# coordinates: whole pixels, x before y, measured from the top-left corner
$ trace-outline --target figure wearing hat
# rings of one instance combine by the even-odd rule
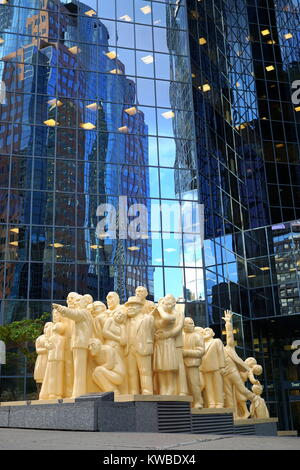
[[[144,303],[137,297],[130,297],[125,304],[127,315],[127,342],[124,353],[127,362],[128,382],[129,394],[136,394],[153,395],[153,377],[152,363],[154,332],[154,319],[152,315],[145,315],[143,311]]]

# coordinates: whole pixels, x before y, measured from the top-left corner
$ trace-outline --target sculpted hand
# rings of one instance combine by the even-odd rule
[[[161,330],[157,330],[155,333],[156,340],[157,339],[166,339],[168,336]]]
[[[226,322],[231,322],[232,318],[232,314],[233,315],[231,311],[230,310],[226,310],[225,312],[224,310],[224,317],[221,318]]]

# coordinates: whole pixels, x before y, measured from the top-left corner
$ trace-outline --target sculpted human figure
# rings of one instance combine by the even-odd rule
[[[224,383],[225,405],[226,407],[234,409],[234,416],[236,419],[241,417],[238,412],[235,396],[237,393],[241,402],[241,396],[244,396],[244,403],[248,400],[252,401],[256,399],[254,393],[246,388],[242,379],[240,373],[249,373],[249,366],[236,354],[235,347],[233,330],[232,319],[232,312],[228,311],[224,311],[224,315],[226,334],[226,346],[224,347],[225,361],[225,367],[223,375]]]
[[[121,307],[119,295],[115,292],[109,292],[106,298],[107,302],[108,309],[107,310],[107,315],[105,316],[112,316],[115,311]]]
[[[151,312],[154,317],[155,335],[153,363],[153,369],[156,374],[158,393],[162,395],[176,395],[177,391],[176,386],[179,366],[175,340],[175,336],[168,336],[169,331],[173,330],[176,320],[176,316],[173,302],[161,301],[156,309]]]
[[[46,340],[45,345],[48,350],[48,355],[47,372],[49,376],[48,391],[47,389],[49,399],[59,399],[63,398],[64,394],[64,368],[65,346],[65,337],[63,336],[65,331],[65,327],[62,322],[58,322],[54,324],[51,336]]]
[[[87,306],[93,303],[92,295],[86,294],[75,299],[75,308],[70,308],[55,304],[53,306],[61,315],[74,321],[74,325],[71,344],[72,348],[74,365],[74,380],[72,396],[74,398],[86,394],[87,373],[88,344],[93,334],[93,318]]]
[[[208,407],[205,393],[205,387],[203,374],[201,370],[201,368],[202,358],[201,358],[199,367],[200,385],[201,393],[203,401],[203,407]],[[198,333],[203,343],[203,344],[204,351],[203,356],[205,352],[204,331],[204,328],[202,327],[195,326],[195,332]]]
[[[184,363],[183,358],[183,335],[182,337],[185,316],[183,307],[176,309],[176,301],[175,297],[171,294],[167,294],[164,298],[160,299],[158,306],[163,306],[163,309],[169,308],[173,310],[176,318],[175,323],[173,328],[163,333],[164,339],[171,338],[175,339],[176,352],[178,363],[177,386],[177,394],[184,396],[188,395],[188,388],[186,375]]]
[[[148,291],[145,287],[141,286],[138,286],[135,291],[135,293],[136,297],[140,299],[140,300],[143,304],[143,313],[149,314],[150,313],[154,310],[155,306],[155,303],[151,301],[147,300],[148,292]]]
[[[199,409],[203,408],[203,402],[201,390],[199,369],[202,357],[205,351],[204,340],[202,336],[196,331],[193,319],[189,317],[185,318],[183,334],[183,355],[189,389],[189,393],[193,396],[193,408]]]
[[[48,358],[48,350],[45,345],[45,343],[51,334],[51,330],[53,326],[53,322],[47,322],[44,327],[44,334],[38,337],[35,343],[36,351],[38,356],[35,364],[34,373],[34,378],[36,382],[38,394],[40,394],[41,389],[43,381],[45,376]]]
[[[145,315],[143,312],[143,303],[136,297],[130,297],[125,304],[127,315],[127,341],[124,354],[125,354],[128,377],[128,388],[130,394],[139,394],[141,390],[143,395],[153,395],[152,359],[153,351],[154,329],[154,319],[152,315]]]
[[[248,357],[244,362],[248,366],[249,370],[245,372],[240,372],[240,375],[244,384],[249,380],[252,385],[260,385],[260,381],[255,378],[255,375],[261,375],[263,370],[261,366],[257,363],[256,359],[252,357]],[[246,402],[244,394],[235,389],[235,399],[236,403],[237,415],[242,419],[247,419],[250,415]]]
[[[124,364],[115,348],[109,345],[102,345],[98,339],[94,338],[89,341],[88,346],[90,353],[94,358],[98,365],[95,369],[92,374],[93,379],[101,391],[106,392],[112,391],[119,393],[121,385],[125,378],[125,371]]]
[[[268,409],[264,399],[261,397],[262,391],[263,393],[263,388],[261,384],[254,384],[252,387],[252,391],[256,396],[256,400],[251,403],[250,410],[251,418],[264,419],[268,418],[270,417]]]
[[[125,322],[127,318],[126,313],[124,309],[119,309],[114,312],[113,316],[108,317],[105,321],[103,328],[103,336],[105,344],[107,344],[113,347],[117,350],[121,357],[123,356],[123,348],[127,341],[127,331],[125,326]]]
[[[95,302],[89,306],[93,319],[93,332],[94,332],[93,336],[103,342],[103,328],[105,320],[107,317],[107,308],[106,306],[103,302],[97,301]]]
[[[65,349],[64,360],[65,364],[64,371],[64,397],[71,397],[73,388],[74,375],[73,360],[73,356],[71,346],[71,340],[73,329],[73,321],[68,318],[63,317],[56,309],[52,309],[52,315],[53,321],[55,324],[59,322],[63,323],[65,329],[64,333],[65,343]],[[75,299],[80,295],[74,292],[70,292],[67,298],[67,306],[73,306]]]
[[[214,339],[215,333],[211,328],[205,328],[204,331],[203,336],[205,344],[205,351],[200,368],[202,373],[205,386],[205,394],[207,402],[207,406],[210,408],[224,408],[223,381],[221,373],[225,365],[224,349],[222,341],[219,339]]]

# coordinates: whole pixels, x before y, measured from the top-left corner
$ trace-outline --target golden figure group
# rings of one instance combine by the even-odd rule
[[[110,292],[107,296],[107,307],[103,302],[93,301],[91,294],[81,295],[72,291],[67,298],[67,307],[53,303],[52,322],[46,323],[43,335],[36,339],[37,358],[34,375],[40,392],[39,399],[43,400],[67,398],[73,398],[92,393],[113,391],[115,394],[185,396],[191,395],[193,399],[192,408],[233,408],[235,418],[262,417],[269,417],[268,410],[261,395],[262,387],[255,376],[262,374],[262,369],[253,358],[242,360],[235,351],[231,311],[226,311],[224,315],[227,341],[225,347],[220,339],[215,339],[213,329],[195,327],[193,319],[184,316],[184,311],[171,293],[160,299],[157,305],[147,299],[148,290],[140,285],[123,306],[116,292]],[[251,391],[244,385],[249,380],[253,385]],[[247,405],[247,399],[252,403],[249,411]]]

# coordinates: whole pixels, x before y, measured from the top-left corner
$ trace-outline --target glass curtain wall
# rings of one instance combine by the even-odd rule
[[[108,292],[115,289],[123,302],[142,284],[148,288],[149,298],[156,301],[169,292],[188,304],[188,313],[198,321],[205,316],[205,294],[200,233],[188,227],[181,234],[180,222],[185,212],[193,214],[198,211],[198,203],[195,140],[186,10],[185,1],[105,0],[10,0],[0,5],[0,79],[5,95],[0,106],[0,294],[2,323],[37,317],[50,310],[52,302],[64,302],[68,292],[90,293],[95,299],[104,301]],[[11,360],[2,369],[1,390],[15,400],[30,395],[34,388],[33,381],[23,359],[13,360],[13,351],[9,351]],[[137,238],[128,237],[127,227],[140,215],[141,207],[146,209],[146,217],[136,226]]]

